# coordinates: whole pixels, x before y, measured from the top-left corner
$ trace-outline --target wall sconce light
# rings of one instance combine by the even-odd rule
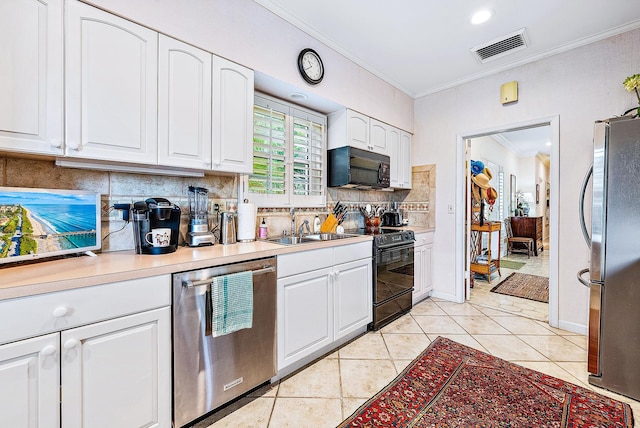
[[[501,104],[505,104],[517,101],[518,99],[518,81],[513,81],[502,84],[500,90],[501,98]]]

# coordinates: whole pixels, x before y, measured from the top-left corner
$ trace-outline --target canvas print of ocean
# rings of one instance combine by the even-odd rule
[[[0,192],[0,259],[33,255],[41,255],[50,253],[71,252],[75,249],[97,248],[97,238],[96,194],[31,192],[24,190],[2,190]]]

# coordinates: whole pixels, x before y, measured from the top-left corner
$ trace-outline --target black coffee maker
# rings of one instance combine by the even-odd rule
[[[178,247],[179,230],[181,213],[180,208],[164,198],[155,197],[141,201],[135,202],[131,210],[131,220],[133,224],[133,228],[135,248],[137,254],[165,254],[175,252]]]

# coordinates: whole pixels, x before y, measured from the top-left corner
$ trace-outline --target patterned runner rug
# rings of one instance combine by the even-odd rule
[[[625,428],[633,426],[633,416],[629,405],[554,377],[522,367],[439,336],[435,341],[386,387],[365,403],[338,427],[500,427],[618,427]]]
[[[547,277],[538,276],[514,272],[501,282],[490,290],[491,292],[524,298],[541,302],[548,303],[549,297],[549,282]]]

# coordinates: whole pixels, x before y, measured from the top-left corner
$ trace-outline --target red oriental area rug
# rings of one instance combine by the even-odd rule
[[[633,420],[631,409],[629,405],[543,373],[528,369],[439,336],[435,341],[386,387],[369,400],[338,427],[537,427],[633,427]]]

